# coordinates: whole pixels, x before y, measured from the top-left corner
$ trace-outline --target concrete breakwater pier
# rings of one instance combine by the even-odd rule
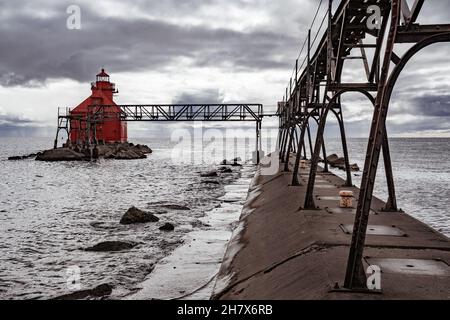
[[[215,287],[213,298],[226,300],[279,299],[450,299],[450,239],[403,212],[384,212],[385,203],[374,197],[371,204],[371,211],[364,252],[364,267],[372,271],[379,267],[381,290],[342,290],[345,275],[356,208],[340,209],[339,193],[343,190],[353,191],[355,199],[353,204],[355,208],[360,190],[355,187],[343,187],[345,181],[331,173],[318,171],[314,196],[318,210],[304,210],[300,208],[304,202],[309,168],[301,169],[299,175],[301,186],[291,186],[292,172],[283,172],[282,167],[276,174],[262,176],[260,167],[253,179],[239,224],[229,244]],[[291,155],[290,170],[296,155]]]

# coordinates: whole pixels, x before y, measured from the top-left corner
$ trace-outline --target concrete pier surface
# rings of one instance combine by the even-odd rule
[[[374,197],[364,253],[365,268],[376,265],[381,268],[381,293],[359,293],[333,290],[337,284],[343,286],[356,209],[340,209],[338,193],[342,190],[353,190],[355,197],[353,206],[356,207],[359,191],[356,187],[342,187],[345,181],[331,173],[318,172],[315,189],[315,200],[319,210],[302,210],[309,172],[309,168],[300,170],[301,186],[297,187],[290,186],[293,172],[282,172],[282,165],[279,171],[272,175],[261,175],[261,167],[253,179],[239,225],[235,231],[229,245],[215,285],[213,299],[234,300],[245,300],[260,299],[264,300],[357,299],[450,299],[450,239],[405,213],[395,212],[383,212],[384,202]]]

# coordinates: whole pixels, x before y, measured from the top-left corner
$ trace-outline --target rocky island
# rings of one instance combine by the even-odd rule
[[[15,160],[22,160],[35,157],[35,161],[45,161],[49,162],[64,161],[88,161],[102,158],[107,159],[125,160],[144,159],[153,152],[151,148],[145,145],[129,143],[115,143],[111,144],[97,145],[90,149],[88,148],[82,148],[79,146],[69,146],[65,145],[62,147],[43,151],[36,154],[9,157],[8,160],[14,161]]]

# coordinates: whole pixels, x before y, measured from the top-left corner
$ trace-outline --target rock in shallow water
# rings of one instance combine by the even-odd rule
[[[99,298],[107,296],[109,296],[112,292],[113,287],[111,285],[107,284],[103,284],[91,289],[78,291],[68,294],[64,295],[54,298],[54,300],[78,300],[85,299],[91,297],[95,297]]]
[[[47,150],[37,155],[36,160],[39,161],[50,161],[48,162],[55,161],[80,161],[85,159],[85,155],[68,148],[57,148],[59,149],[55,149]]]
[[[140,150],[142,153],[147,154],[151,154],[153,152],[152,149],[145,145],[141,145],[139,144],[135,146],[134,147],[134,148]]]
[[[190,208],[186,206],[173,204],[168,204],[170,205],[162,205],[161,207],[168,209],[175,210],[186,211],[191,210]]]
[[[89,247],[85,249],[85,251],[100,252],[110,252],[128,250],[133,248],[138,245],[138,244],[134,242],[112,241],[105,241],[107,242],[102,242],[97,244],[92,247]]]
[[[204,177],[217,177],[218,175],[216,171],[211,171],[209,172],[201,173],[201,175],[199,176]]]
[[[133,207],[129,209],[128,210],[120,220],[120,224],[127,225],[132,224],[143,223],[158,222],[159,218],[152,214],[141,210],[136,208],[137,207]]]
[[[210,180],[206,180],[201,182],[203,184],[221,185],[220,184],[220,182],[218,181]]]
[[[159,228],[159,230],[164,231],[173,231],[175,230],[175,226],[173,224],[169,223],[165,223],[164,225]]]
[[[14,156],[8,157],[8,160],[12,161],[23,160],[35,157],[39,155],[41,153],[34,153],[30,154],[21,156]]]
[[[108,156],[109,159],[124,160],[128,160],[143,159],[147,158],[147,156],[141,152],[137,150],[124,150],[122,149],[115,152]]]

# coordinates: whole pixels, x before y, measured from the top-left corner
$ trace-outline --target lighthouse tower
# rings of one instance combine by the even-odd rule
[[[113,100],[114,94],[119,93],[116,89],[115,84],[110,82],[110,77],[103,68],[100,73],[96,75],[96,81],[91,84],[91,96],[89,97],[76,107],[70,111],[70,140],[72,144],[82,144],[86,142],[87,138],[87,122],[88,114],[93,112],[92,106],[108,106],[105,110],[104,122],[95,124],[95,137],[91,136],[91,140],[95,138],[100,143],[122,143],[127,141],[127,126],[126,122],[120,121],[120,109]]]

